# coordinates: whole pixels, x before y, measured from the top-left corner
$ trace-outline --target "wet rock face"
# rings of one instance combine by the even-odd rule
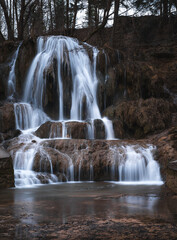
[[[48,121],[49,122],[46,122],[43,124],[36,130],[35,135],[40,138],[49,138],[50,133],[50,129],[52,125],[52,123]]]
[[[125,154],[123,146],[124,142],[114,141],[96,140],[68,139],[61,139],[59,140],[47,140],[41,143],[41,148],[39,148],[35,156],[33,166],[33,170],[37,172],[46,172],[51,173],[51,163],[52,165],[54,174],[63,174],[63,179],[67,179],[71,180],[71,174],[73,174],[73,180],[78,181],[78,180],[85,181],[92,180],[96,181],[109,180],[119,180],[118,172],[119,158]],[[113,175],[112,173],[113,167],[115,167],[115,171]]]
[[[88,137],[88,126],[87,128],[88,123],[84,122],[76,122],[72,121],[74,122],[67,122],[66,125],[67,133],[67,137],[69,137],[73,139],[87,139]]]
[[[14,187],[14,172],[12,163],[12,159],[7,151],[5,151],[1,146],[0,148],[0,188],[5,188]]]
[[[177,160],[169,162],[167,171],[166,176],[166,184],[171,190],[177,194]]]
[[[14,105],[11,103],[6,103],[0,107],[0,141],[1,143],[4,139],[5,140],[18,136],[20,133],[20,131],[15,129],[15,120],[14,109]]]
[[[51,64],[48,69],[45,70],[46,86],[45,91],[43,94],[43,103],[44,111],[53,119],[58,119],[59,117],[59,101],[58,103],[59,95],[59,90],[57,78],[57,63],[55,58],[52,63],[51,61]]]
[[[7,80],[9,72],[9,68],[7,64],[0,64],[0,102],[2,99],[2,101],[6,99],[7,93]]]
[[[18,94],[18,97],[22,98],[24,86],[26,77],[31,63],[36,53],[36,39],[28,39],[30,40],[23,41],[23,42],[19,50],[18,58],[17,59],[15,68],[16,80],[16,90]]]
[[[0,43],[0,101],[2,101],[6,99],[7,95],[7,81],[9,74],[10,69],[9,65],[14,52],[15,52],[18,46],[18,43],[13,42],[9,41],[5,41],[4,43]]]
[[[115,61],[115,54],[113,49],[112,51],[112,55],[105,51],[105,54],[99,54],[98,56],[99,60],[97,68],[97,75],[99,79],[98,96],[98,101],[101,111],[110,106],[119,102],[127,100],[136,100],[141,98],[146,99],[154,97],[155,98],[163,98],[170,97],[168,93],[164,91],[164,85],[168,84],[166,79],[169,74],[168,66],[163,66],[167,71],[163,74],[160,69],[157,68],[154,63],[146,61],[128,61],[125,59],[123,60],[118,58],[118,52],[117,55],[117,61]],[[107,58],[106,64],[105,64],[105,56],[106,54]]]
[[[171,124],[172,118],[173,104],[172,104],[165,100],[152,98],[151,99],[143,100],[142,99],[135,101],[131,101],[123,102],[114,106],[108,108],[104,111],[104,115],[108,117],[109,119],[113,120],[115,135],[118,138],[131,137],[140,138],[144,137],[148,134],[153,133],[159,130],[163,130]]]
[[[100,119],[95,119],[93,123],[93,126],[91,126],[91,122],[90,122],[69,121],[62,124],[62,122],[52,122],[48,121],[43,124],[36,130],[35,135],[40,138],[62,138],[62,135],[64,138],[81,139],[89,139],[89,128],[93,127],[94,129],[93,128],[94,139],[105,139],[105,127],[103,121]]]
[[[173,192],[177,194],[177,146],[177,127],[175,126],[156,136],[151,140],[157,147],[156,158],[159,162],[161,166],[161,171],[163,175],[166,182],[166,186],[172,190]]]
[[[63,133],[65,138],[82,139],[87,139],[88,137],[88,129],[87,127],[88,123],[84,122],[78,122],[74,121],[70,122],[66,122],[63,126],[61,122],[51,122],[49,121],[41,125],[35,133],[35,135],[41,138],[57,138],[55,137],[61,138],[62,136],[62,131],[64,131]]]
[[[38,151],[35,157],[33,166],[33,170],[38,171],[46,172],[50,173],[51,170],[49,158],[46,156],[50,157],[53,168],[53,171],[55,174],[60,173],[64,173],[65,176],[71,177],[70,175],[69,168],[73,162],[74,174],[74,180],[93,180],[97,181],[98,180],[110,180],[110,174],[112,162],[112,152],[109,148],[110,146],[115,144],[110,142],[105,142],[101,140],[92,141],[86,140],[69,139],[67,140],[55,140],[47,141],[43,144],[44,148],[42,152]],[[93,169],[94,171],[94,177],[93,174]]]
[[[94,122],[94,138],[97,139],[105,139],[105,127],[103,121],[99,119],[95,119]]]
[[[58,63],[57,59],[54,57],[47,69],[45,67],[44,76],[46,83],[45,89],[43,95],[43,106],[44,110],[51,118],[56,120],[59,119],[60,105],[59,101],[60,97],[60,91],[59,80],[57,79],[61,78],[62,82],[63,92],[62,98],[64,105],[63,113],[66,118],[70,117],[71,102],[72,86],[72,81],[71,70],[69,60],[68,51],[69,50],[65,49],[65,53],[60,63]],[[61,64],[60,65],[60,70],[58,69],[58,64]],[[61,76],[59,76],[59,71],[60,73]]]

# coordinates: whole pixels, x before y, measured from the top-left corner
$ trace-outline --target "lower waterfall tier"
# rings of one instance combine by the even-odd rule
[[[8,150],[10,151],[14,162],[15,178],[16,187],[21,186],[45,183],[51,183],[71,181],[106,181],[133,182],[157,184],[162,183],[159,164],[154,160],[153,155],[155,148],[151,145],[136,143],[132,144],[128,142],[124,142],[117,140],[99,140],[65,139],[40,139],[32,134],[26,133],[13,140]]]
[[[14,112],[15,116],[16,128],[21,130],[25,130],[32,129],[29,131],[33,132],[32,128],[38,128],[34,134],[40,138],[61,138],[84,139],[114,139],[114,132],[112,122],[108,119],[106,117],[97,119],[87,119],[82,121],[80,120],[75,120],[71,119],[67,120],[62,120],[54,121],[47,116],[43,111],[37,108],[33,108],[29,103],[14,103]]]

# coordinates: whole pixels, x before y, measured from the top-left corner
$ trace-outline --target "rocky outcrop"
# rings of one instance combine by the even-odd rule
[[[177,160],[169,162],[168,167],[168,168],[166,175],[166,184],[171,190],[177,194]]]
[[[45,71],[46,85],[45,92],[43,95],[43,103],[44,111],[53,119],[58,119],[59,117],[59,89],[57,77],[57,64],[58,64],[56,59],[54,59],[51,63],[51,65]]]
[[[7,151],[5,151],[1,146],[0,148],[0,188],[5,188],[14,187],[14,172],[12,163],[12,159]]]
[[[15,120],[14,109],[14,105],[11,103],[6,103],[0,107],[0,141],[1,143],[4,139],[5,140],[18,136],[20,133],[20,131],[15,129]]]
[[[4,101],[7,97],[7,81],[9,74],[10,68],[10,64],[12,60],[12,57],[17,48],[19,44],[18,42],[9,41],[5,41],[2,43],[0,43],[0,101]]]
[[[22,96],[22,92],[24,88],[25,79],[27,75],[30,65],[36,53],[36,39],[34,39],[24,40],[19,50],[18,58],[17,59],[15,68],[16,80],[16,91],[19,98],[23,97]]]
[[[4,132],[3,133],[10,131],[9,130],[15,129],[15,121],[14,108],[13,104],[9,103],[6,104],[1,107],[0,108],[0,132]]]
[[[58,176],[62,177],[62,180],[90,180],[98,181],[107,180],[118,180],[119,178],[118,168],[119,164],[126,160],[127,153],[125,146],[131,145],[135,151],[139,152],[141,147],[147,148],[146,141],[133,141],[125,142],[117,140],[116,141],[110,140],[96,140],[74,139],[51,139],[37,142],[33,141],[29,143],[28,147],[24,147],[26,152],[28,148],[30,149],[35,149],[35,152],[33,166],[33,170],[37,172],[44,172],[51,173],[52,169],[54,174]],[[14,139],[10,144],[7,151],[13,151],[14,154],[23,144],[19,147],[17,139]]]
[[[176,126],[166,130],[160,134],[156,135],[155,136],[150,138],[150,141],[154,143],[157,147],[156,158],[159,162],[161,166],[161,171],[163,175],[166,185],[169,188],[175,193],[177,194],[177,145],[177,128]]]
[[[136,101],[125,101],[114,106],[109,107],[104,111],[104,115],[113,121],[114,128],[115,132],[115,136],[118,138],[132,137],[139,138],[143,138],[148,134],[152,134],[157,131],[163,130],[169,126],[172,120],[172,113],[174,109],[173,103],[169,103],[167,100],[151,98],[146,100],[141,99]]]
[[[85,122],[69,121],[64,123],[60,122],[51,122],[49,121],[43,124],[36,130],[35,135],[41,138],[62,138],[62,133],[63,135],[63,137],[67,138],[78,139],[87,139],[88,137],[88,124],[90,124]]]
[[[60,138],[65,137],[63,138],[82,139],[88,139],[92,138],[97,139],[105,139],[105,127],[104,122],[100,119],[94,119],[92,124],[92,122],[88,120],[87,122],[76,121],[56,122],[52,122],[48,121],[43,124],[36,130],[34,134],[38,137],[41,138]]]
[[[105,139],[106,135],[105,137],[105,126],[102,120],[98,119],[95,119],[93,124],[94,128],[94,138],[97,139]]]
[[[84,122],[81,122],[73,121],[71,122],[66,122],[65,124],[65,128],[67,133],[67,137],[69,137],[73,139],[87,139],[88,137],[88,123]]]
[[[60,122],[52,122],[48,121],[43,124],[35,131],[35,135],[40,138],[47,138],[62,137],[62,123]]]

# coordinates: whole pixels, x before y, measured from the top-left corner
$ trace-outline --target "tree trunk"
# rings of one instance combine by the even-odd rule
[[[95,4],[95,27],[98,27],[99,21],[98,8],[97,4]]]
[[[50,17],[50,29],[53,33],[53,20],[52,9],[51,0],[48,0],[49,5]]]
[[[21,40],[23,39],[24,25],[24,20],[25,6],[25,0],[21,0],[21,5],[20,16],[18,26],[18,39]]]
[[[72,36],[75,30],[76,20],[78,9],[78,5],[77,7],[78,1],[79,0],[75,0],[74,7],[74,14],[72,26]]]
[[[104,10],[104,14],[102,23],[92,32],[88,35],[88,37],[84,39],[85,42],[89,40],[93,35],[99,31],[104,28],[107,23],[109,17],[109,13],[111,6],[112,0],[108,0],[107,5],[107,6]]]
[[[66,33],[68,36],[69,28],[69,0],[67,0],[66,5]]]
[[[0,4],[3,10],[7,26],[8,34],[8,40],[13,40],[14,36],[14,34],[11,24],[11,20],[8,14],[8,9],[6,5],[4,0],[0,0]]]
[[[92,1],[90,0],[88,0],[88,27],[91,27],[93,25],[92,22],[92,6],[91,5]]]
[[[111,42],[111,46],[114,47],[114,42],[116,29],[118,17],[119,8],[120,4],[120,0],[115,0],[114,3],[114,19],[112,33]]]

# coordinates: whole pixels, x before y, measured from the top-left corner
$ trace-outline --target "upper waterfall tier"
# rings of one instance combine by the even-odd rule
[[[58,120],[70,119],[75,120],[82,120],[90,118],[93,119],[100,119],[101,117],[100,111],[97,102],[97,90],[98,80],[96,74],[96,62],[98,51],[97,49],[86,44],[80,44],[76,39],[60,36],[52,36],[48,37],[39,37],[37,41],[37,53],[32,63],[27,76],[23,100],[28,103],[32,103],[35,108],[38,108],[47,112],[47,108],[54,107],[54,112],[58,112]],[[55,102],[55,104],[51,103]]]

